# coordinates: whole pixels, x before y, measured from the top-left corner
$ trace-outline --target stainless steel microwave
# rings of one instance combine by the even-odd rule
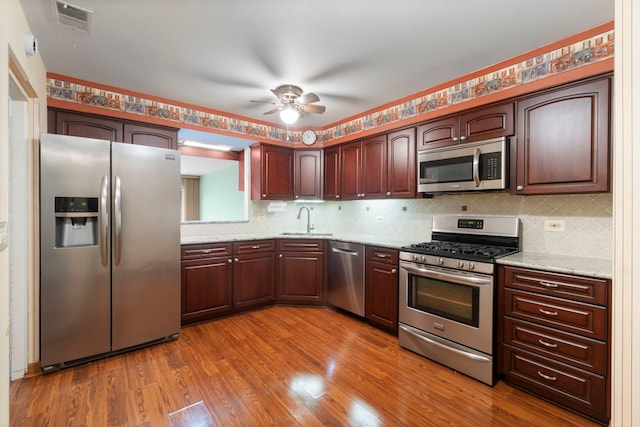
[[[418,192],[426,193],[489,190],[499,190],[508,188],[509,181],[508,166],[509,152],[508,138],[501,137],[482,141],[426,150],[418,152]]]

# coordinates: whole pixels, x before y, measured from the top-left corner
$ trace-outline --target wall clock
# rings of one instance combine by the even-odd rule
[[[308,129],[303,131],[301,136],[302,140],[302,142],[306,145],[312,145],[316,142],[317,138],[317,135],[315,131],[311,129]]]

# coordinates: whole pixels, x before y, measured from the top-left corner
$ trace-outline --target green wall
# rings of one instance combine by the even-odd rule
[[[200,221],[225,221],[240,220],[244,219],[244,192],[238,190],[238,180],[239,168],[237,163],[234,165],[200,177]]]

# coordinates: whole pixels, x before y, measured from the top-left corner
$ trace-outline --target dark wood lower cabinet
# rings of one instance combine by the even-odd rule
[[[231,253],[232,249],[230,244],[205,244],[201,245],[182,246],[181,280],[182,284],[181,297],[181,324],[186,324],[209,319],[215,317],[229,313],[231,309],[232,299],[232,260]]]
[[[366,250],[365,279],[365,316],[372,325],[397,335],[398,329],[398,251],[393,249],[367,246]]]
[[[320,305],[325,304],[325,277],[324,272],[326,268],[324,250],[324,241],[309,239],[284,239],[278,241],[278,285],[276,301],[286,303]]]
[[[611,409],[611,395],[610,372],[611,368],[610,327],[610,284],[608,280],[513,267],[500,267],[498,271],[498,368],[505,382],[525,390],[603,423],[609,423]]]
[[[275,263],[275,244],[273,240],[264,240],[260,241],[250,241],[238,243],[234,243],[233,282],[233,310],[253,308],[270,304],[275,301],[275,282],[276,278]]]

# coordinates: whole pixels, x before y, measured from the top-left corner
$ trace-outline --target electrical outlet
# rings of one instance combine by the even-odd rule
[[[544,225],[545,232],[546,231],[551,231],[564,232],[565,230],[565,220],[545,220]]]
[[[384,223],[384,216],[377,216],[376,220],[377,220],[378,223]]]

